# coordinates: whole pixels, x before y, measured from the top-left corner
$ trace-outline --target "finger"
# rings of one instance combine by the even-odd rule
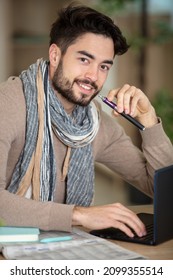
[[[126,234],[128,236],[132,238],[134,237],[134,234],[130,228],[123,223],[121,222],[116,221],[114,228],[115,226],[115,228],[120,230]]]
[[[119,113],[122,113],[124,110],[124,100],[126,94],[126,108],[128,111],[128,107],[129,99],[130,97],[128,93],[130,88],[130,85],[127,84],[125,85],[118,91],[116,96],[117,98],[117,108]]]
[[[140,99],[140,96],[136,95],[135,95],[132,100],[131,103],[131,107],[129,113],[131,116],[135,117],[136,113],[134,112],[136,112],[138,103]]]
[[[109,101],[113,101],[116,97],[120,89],[121,88],[117,88],[117,89],[110,90],[107,96],[107,97]]]
[[[143,93],[140,89],[136,88],[136,92],[135,92],[134,96],[131,101],[131,108],[129,113],[131,116],[135,116],[137,111],[138,110],[142,112],[143,110],[141,107],[139,110],[140,102],[141,101],[144,107],[147,106],[148,102],[144,101],[148,99],[144,98],[145,95]]]
[[[133,86],[131,86],[124,94],[124,98],[123,103],[124,101],[124,112],[127,114],[129,114],[131,110],[131,105],[133,101],[134,96],[136,95],[137,89]]]
[[[139,237],[141,237],[145,235],[147,233],[141,232],[143,233],[139,232],[140,233],[135,232],[136,231],[127,225],[121,222],[116,221],[116,224],[115,222],[114,227],[120,230],[126,234],[128,236],[132,238],[133,238],[135,234],[134,235],[134,231]]]
[[[124,230],[124,228],[127,233],[129,236],[129,233],[134,235],[134,232],[140,237],[144,236],[146,233],[145,225],[140,221],[140,219],[139,221],[137,216],[134,218],[130,218],[126,216],[122,217],[121,215],[120,219],[121,223],[122,223],[126,226],[122,229]],[[128,227],[128,231],[127,229]]]
[[[119,203],[117,204],[116,205],[116,220],[123,222],[125,224],[131,228],[138,236],[142,236],[146,234],[146,231],[145,226],[136,214],[129,209]],[[119,208],[119,212],[118,210]]]
[[[115,110],[114,109],[111,113],[113,117],[118,117],[120,114]]]
[[[117,109],[119,113],[122,113],[124,110],[124,95],[131,87],[130,85],[126,84],[121,88],[118,88],[110,91],[107,96],[107,97],[109,101],[113,101],[116,97],[117,99]]]
[[[146,235],[146,230],[145,226],[142,222],[138,217],[139,216],[135,215],[134,219],[130,219],[127,224],[139,237],[143,237],[142,236]]]

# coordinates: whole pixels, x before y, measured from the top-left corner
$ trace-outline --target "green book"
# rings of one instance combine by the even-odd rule
[[[38,228],[30,227],[21,227],[1,226],[0,229],[0,243],[5,242],[29,242],[38,241],[40,232]]]

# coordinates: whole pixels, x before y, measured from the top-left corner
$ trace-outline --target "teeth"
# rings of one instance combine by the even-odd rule
[[[90,86],[82,85],[84,84],[79,84],[81,87],[87,90],[90,90],[92,88]]]

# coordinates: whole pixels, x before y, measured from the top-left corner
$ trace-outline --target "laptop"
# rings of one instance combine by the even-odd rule
[[[143,244],[150,245],[156,245],[166,241],[173,238],[173,165],[166,167],[162,168],[155,171],[154,180],[154,214],[142,213],[137,214],[142,221],[145,225],[147,230],[147,235],[139,238],[136,234],[133,238],[129,237],[124,233],[118,229],[113,228],[109,228],[98,230],[93,230],[89,233],[103,238],[112,239]]]

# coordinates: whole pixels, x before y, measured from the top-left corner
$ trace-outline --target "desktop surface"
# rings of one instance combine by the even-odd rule
[[[146,245],[133,243],[120,241],[116,240],[108,240],[124,248],[135,252],[144,256],[148,259],[155,260],[173,260],[173,239],[170,240],[165,242],[161,244],[157,245],[153,247],[153,246]],[[151,205],[142,205],[138,206],[134,206],[128,207],[136,213],[143,212],[149,213],[153,213],[153,206]],[[0,260],[3,260],[4,258],[1,253],[0,255]]]

